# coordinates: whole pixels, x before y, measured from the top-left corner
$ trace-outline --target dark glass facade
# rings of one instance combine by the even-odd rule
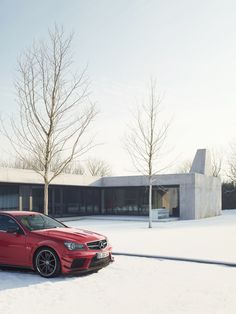
[[[96,214],[100,214],[100,203],[101,205],[100,196],[100,192],[99,188],[95,188],[67,186],[50,186],[49,189],[49,214],[56,216],[75,216]],[[32,189],[32,210],[41,212],[43,208],[43,187],[39,186],[37,187],[33,186]]]
[[[148,215],[148,205],[149,191],[148,187],[116,187],[114,188],[109,188],[103,189],[103,199],[104,197],[103,213],[108,214],[117,214],[126,215],[124,214],[133,215]],[[152,208],[168,208],[169,210],[170,216],[179,216],[179,187],[153,187],[152,194]]]
[[[1,184],[0,187],[0,210],[17,210],[19,207],[19,189],[18,185],[5,184]]]
[[[49,214],[56,217],[69,216],[100,215],[98,214],[131,215],[148,215],[148,199],[149,191],[148,187],[109,187],[105,188],[95,187],[69,186],[59,186],[51,185],[49,188]],[[43,211],[43,185],[15,184],[0,184],[0,210],[17,210],[20,208],[23,210],[31,210],[41,212]],[[165,187],[153,187],[152,198],[152,208],[168,208],[170,216],[179,216],[179,186],[167,186]]]

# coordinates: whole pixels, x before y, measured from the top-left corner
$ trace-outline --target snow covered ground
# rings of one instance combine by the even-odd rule
[[[183,262],[120,256],[116,256],[115,262],[97,273],[85,276],[79,276],[63,277],[46,280],[31,272],[0,270],[0,314],[19,314],[66,313],[113,314],[138,313],[147,314],[151,313],[160,314],[182,313],[201,314],[236,314],[236,268],[231,267]],[[77,221],[67,222],[68,225],[97,231],[108,236],[113,245],[115,252],[122,252],[161,255],[194,258],[222,260],[228,262],[236,262],[235,242],[236,238],[236,210],[232,211],[224,211],[223,216],[195,221],[181,221],[161,223],[154,223],[153,229],[147,229],[147,222],[135,221],[117,221],[88,219]]]

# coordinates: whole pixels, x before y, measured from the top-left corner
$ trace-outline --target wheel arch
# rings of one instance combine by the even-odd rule
[[[33,257],[33,267],[34,271],[37,271],[42,277],[46,278],[50,278],[55,277],[61,274],[61,261],[58,254],[54,249],[47,245],[48,246],[43,245],[45,246],[39,246],[35,251]],[[47,256],[45,255],[43,256],[42,254],[47,254]],[[43,253],[43,252],[47,252],[48,253]],[[48,254],[50,254],[49,256],[48,258]]]
[[[52,250],[57,256],[61,264],[61,260],[60,253],[59,255],[57,248],[56,250],[55,245],[52,245],[52,243],[45,242],[47,243],[40,243],[35,249],[32,254],[32,259],[31,257],[32,264],[32,268],[35,269],[35,259],[38,252],[40,250],[44,248],[47,248]]]

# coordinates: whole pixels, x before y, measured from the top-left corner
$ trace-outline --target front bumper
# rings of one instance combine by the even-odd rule
[[[112,255],[111,248],[107,248],[101,251],[95,250],[91,251],[91,250],[80,251],[70,252],[65,252],[61,257],[61,259],[62,273],[67,274],[67,273],[80,272],[88,272],[97,270],[102,268],[114,261],[114,259]],[[107,257],[98,258],[98,256],[101,252],[103,253],[107,253]]]

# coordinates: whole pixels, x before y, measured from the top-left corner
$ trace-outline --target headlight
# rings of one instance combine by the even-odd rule
[[[110,244],[108,238],[106,238],[107,243],[107,247],[111,245]]]
[[[64,245],[69,249],[67,250],[73,251],[78,250],[82,250],[86,247],[82,244],[73,242],[64,242]]]

